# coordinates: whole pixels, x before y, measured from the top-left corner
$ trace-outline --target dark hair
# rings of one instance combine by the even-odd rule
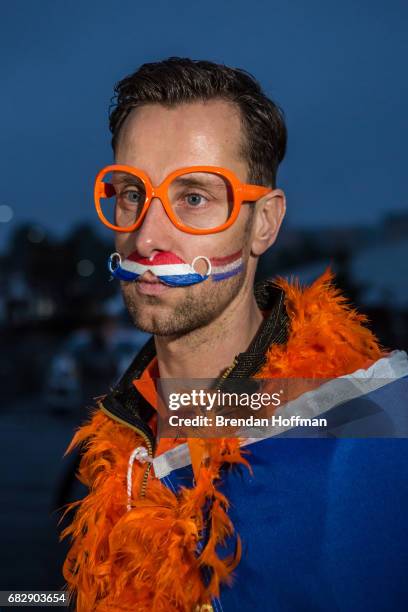
[[[171,57],[161,62],[143,64],[139,69],[116,84],[114,100],[109,118],[112,135],[112,149],[115,150],[121,126],[131,110],[145,104],[156,103],[171,107],[183,103],[220,98],[234,103],[240,108],[245,137],[241,151],[248,164],[249,173],[248,180],[254,183],[274,187],[279,163],[283,160],[286,148],[287,132],[282,110],[264,94],[258,82],[246,71],[207,61],[192,60],[187,58]]]

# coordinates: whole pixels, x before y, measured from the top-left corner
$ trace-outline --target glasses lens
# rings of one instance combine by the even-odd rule
[[[118,227],[127,227],[131,226],[138,220],[144,205],[146,197],[146,191],[142,179],[135,175],[129,173],[117,171],[113,171],[106,174],[102,180],[104,188],[100,197],[100,204],[102,212],[107,221]]]
[[[211,229],[216,228],[226,223],[232,214],[233,206],[233,188],[227,178],[211,172],[195,172],[181,175],[175,178],[169,186],[168,197],[174,213],[178,220],[186,226],[197,229]]]

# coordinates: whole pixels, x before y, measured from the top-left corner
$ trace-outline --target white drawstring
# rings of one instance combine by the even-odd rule
[[[132,489],[132,474],[134,461],[137,460],[141,463],[147,463],[145,462],[153,463],[153,459],[149,455],[148,451],[144,446],[139,446],[134,449],[131,454],[129,458],[127,474],[127,496],[128,500],[127,507],[127,511],[131,511]]]

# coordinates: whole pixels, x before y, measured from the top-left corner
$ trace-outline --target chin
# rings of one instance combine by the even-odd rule
[[[200,318],[192,316],[192,312],[184,313],[185,316],[178,316],[174,310],[165,312],[158,312],[159,308],[157,308],[157,311],[148,313],[146,311],[142,312],[129,312],[136,327],[144,332],[152,334],[156,336],[171,337],[179,337],[190,333],[208,323],[208,320],[203,320]]]
[[[136,312],[134,308],[128,309],[131,317],[135,326],[142,331],[148,333],[156,335],[160,335],[160,331],[166,328],[166,322],[168,319],[168,317],[161,317],[156,314],[146,312],[152,309],[148,307],[144,308],[142,307],[136,309]]]

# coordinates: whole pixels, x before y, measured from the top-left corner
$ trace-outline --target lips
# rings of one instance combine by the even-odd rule
[[[141,277],[135,281],[135,285],[136,289],[140,294],[147,295],[159,295],[171,289],[167,284],[158,279],[154,280],[146,280],[145,275]]]
[[[157,278],[157,276],[153,274],[149,269],[147,272],[146,272],[135,281],[138,282],[143,282],[149,284],[164,284],[161,280]]]

